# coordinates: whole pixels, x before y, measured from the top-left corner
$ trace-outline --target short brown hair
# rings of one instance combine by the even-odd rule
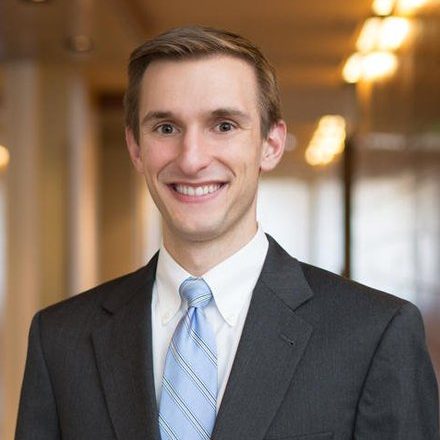
[[[258,48],[248,40],[231,32],[200,26],[186,26],[172,29],[143,44],[134,50],[131,55],[128,68],[128,84],[124,99],[125,115],[125,125],[131,129],[137,142],[139,142],[139,96],[142,79],[145,71],[150,63],[155,60],[171,60],[196,59],[216,54],[233,56],[244,60],[250,64],[255,70],[258,86],[261,132],[263,137],[266,138],[271,127],[281,119],[279,92],[274,69]]]

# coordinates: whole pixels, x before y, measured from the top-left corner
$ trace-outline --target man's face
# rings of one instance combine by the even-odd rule
[[[143,78],[140,95],[140,115],[139,143],[135,141],[131,132],[127,130],[127,141],[131,157],[137,170],[144,175],[151,194],[163,217],[164,223],[164,237],[177,238],[187,241],[201,241],[212,240],[228,234],[250,234],[256,231],[256,194],[260,171],[273,168],[281,156],[284,143],[285,127],[284,123],[277,124],[265,141],[261,136],[256,77],[252,67],[242,60],[227,56],[213,56],[197,60],[173,61],[155,61],[148,66]]]

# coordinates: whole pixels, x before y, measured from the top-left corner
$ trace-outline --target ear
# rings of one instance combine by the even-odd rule
[[[132,131],[130,128],[126,127],[125,132],[126,142],[129,154],[132,162],[135,168],[139,173],[143,173],[143,162],[142,151],[136,140]]]
[[[286,124],[282,119],[272,126],[266,138],[263,142],[263,147],[260,168],[263,172],[265,172],[273,170],[279,162],[284,152],[286,138],[287,132],[287,128]]]

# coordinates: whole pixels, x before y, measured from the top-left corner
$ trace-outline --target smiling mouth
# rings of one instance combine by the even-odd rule
[[[195,197],[200,197],[215,193],[226,184],[224,183],[218,183],[214,184],[194,186],[180,184],[172,184],[171,186],[174,191],[178,193],[186,196]]]

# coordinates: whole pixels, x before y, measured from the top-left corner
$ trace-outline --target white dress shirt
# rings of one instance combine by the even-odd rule
[[[218,370],[218,386],[217,407],[218,411],[229,376],[242,331],[254,288],[261,271],[268,249],[268,241],[260,226],[257,232],[250,242],[230,257],[211,269],[202,276],[212,290],[214,300],[203,309],[216,337]],[[179,286],[187,278],[191,276],[171,257],[162,244],[160,249],[156,274],[156,278],[153,289],[151,311],[152,317],[153,363],[156,397],[159,405],[162,385],[162,378],[167,351],[173,334],[178,323],[187,310],[186,301],[182,301],[179,292]]]

